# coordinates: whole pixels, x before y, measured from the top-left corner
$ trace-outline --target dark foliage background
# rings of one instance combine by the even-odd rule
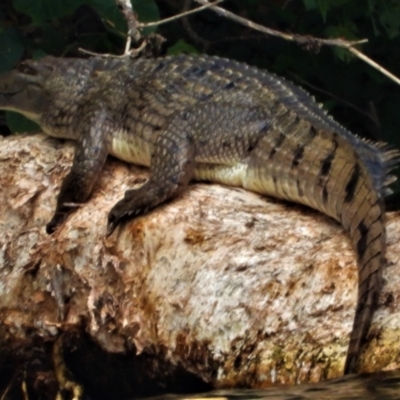
[[[156,31],[167,39],[161,53],[204,52],[241,60],[284,76],[307,89],[343,124],[353,132],[372,139],[386,141],[400,148],[400,86],[387,78],[371,67],[342,49],[324,47],[317,53],[310,52],[282,39],[272,38],[218,16],[210,10],[150,29],[146,33]],[[24,58],[39,58],[47,54],[62,56],[84,56],[77,50],[81,47],[93,51],[119,54],[124,51],[126,24],[114,0],[0,0],[0,72],[9,70]],[[400,75],[400,2],[396,0],[291,0],[226,0],[222,6],[236,13],[266,26],[287,32],[330,38],[340,37],[350,39],[368,38],[369,42],[362,46],[362,51],[398,76]],[[186,2],[181,0],[132,0],[133,6],[141,21],[150,21],[174,15],[181,11]],[[1,128],[4,133],[6,124],[12,131],[24,131],[29,127],[18,117],[8,112],[3,118]],[[190,7],[198,6],[189,2]]]

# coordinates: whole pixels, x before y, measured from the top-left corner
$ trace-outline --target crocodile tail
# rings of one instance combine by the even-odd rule
[[[348,230],[354,248],[357,254],[358,274],[358,298],[353,327],[350,337],[350,341],[344,370],[345,374],[356,372],[360,351],[367,336],[375,309],[377,308],[379,295],[382,285],[382,268],[385,262],[386,239],[385,224],[385,216],[383,200],[380,192],[371,187],[371,179],[359,179],[359,183],[351,185],[352,178],[356,176],[359,169],[355,167],[347,187],[355,188],[346,193],[357,193],[352,200],[344,203],[342,217],[342,224]]]
[[[345,374],[356,372],[359,353],[368,332],[372,319],[374,311],[377,307],[379,294],[382,284],[382,267],[385,263],[386,240],[384,203],[383,198],[393,193],[389,186],[398,179],[390,172],[397,167],[400,161],[400,154],[398,150],[392,149],[385,143],[380,142],[376,143],[354,137],[356,151],[369,175],[375,190],[369,190],[367,197],[365,215],[360,222],[350,218],[342,222],[343,226],[348,227],[353,245],[357,254],[359,281],[358,301],[344,370]],[[351,210],[354,206],[349,205],[348,209]]]
[[[252,151],[243,186],[256,192],[304,204],[325,213],[340,222],[349,235],[357,255],[358,273],[358,300],[345,368],[346,374],[356,372],[359,355],[367,335],[378,300],[382,284],[382,268],[385,263],[386,244],[385,239],[385,215],[382,184],[378,184],[378,178],[385,175],[386,185],[393,180],[387,172],[395,163],[398,156],[396,152],[386,152],[364,142],[360,152],[352,142],[338,133],[317,129],[304,119],[297,120],[293,113],[278,109],[275,125],[258,143]],[[376,171],[373,177],[371,170]]]
[[[353,136],[349,139],[353,144],[356,151],[372,178],[375,189],[381,193],[385,197],[393,193],[389,186],[398,178],[390,172],[398,166],[400,162],[400,153],[397,149],[392,149],[389,145],[383,142],[374,142]]]
[[[376,188],[381,190],[383,196],[387,196],[393,193],[389,186],[397,180],[396,176],[390,173],[390,172],[398,167],[400,163],[400,153],[397,149],[393,149],[385,143],[380,142],[375,145],[380,151],[381,171],[380,181],[381,183],[381,188],[378,187]]]

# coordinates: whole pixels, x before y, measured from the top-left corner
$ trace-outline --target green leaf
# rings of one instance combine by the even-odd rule
[[[114,0],[86,0],[86,4],[90,5],[100,16],[105,22],[108,29],[124,35],[127,33],[127,24],[123,14],[118,7]],[[159,10],[154,0],[132,0],[132,5],[134,13],[138,15],[138,19],[142,22],[155,21],[159,20],[160,16]],[[146,35],[158,29],[155,27],[153,28],[148,28],[144,30],[144,34]]]
[[[6,122],[9,128],[12,132],[23,132],[40,131],[40,127],[32,121],[20,114],[15,112],[7,111],[6,114]]]
[[[328,0],[317,0],[318,7],[321,14],[324,22],[326,22],[326,18],[329,10],[331,6]]]
[[[317,6],[316,0],[303,0],[303,2],[305,6],[306,10],[314,10],[318,7]]]
[[[21,58],[24,52],[24,46],[22,38],[17,30],[12,28],[8,28],[10,29],[0,30],[0,73],[7,71],[14,67]]]
[[[85,0],[63,0],[59,1],[49,0],[14,0],[13,5],[15,9],[31,17],[33,25],[41,25],[45,21],[60,18],[72,13],[76,8],[85,3]]]
[[[160,15],[158,7],[154,0],[132,0],[132,5],[134,12],[138,14],[139,21],[144,22],[157,21],[160,19]]]
[[[160,15],[158,7],[154,0],[131,0],[134,11],[138,16],[140,22],[151,22],[160,20]],[[146,36],[157,30],[157,26],[146,28],[141,32]]]
[[[113,0],[86,0],[86,4],[90,6],[98,13],[105,23],[105,26],[112,31],[116,32],[120,34],[126,34],[127,30],[127,25],[125,19],[123,15],[117,6],[116,2]]]
[[[180,39],[172,46],[168,48],[167,53],[169,55],[177,55],[182,53],[189,54],[198,54],[199,50],[193,46],[189,44],[182,39]]]

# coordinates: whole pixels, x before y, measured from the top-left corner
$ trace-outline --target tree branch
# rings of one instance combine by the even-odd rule
[[[255,30],[259,31],[268,35],[278,37],[298,44],[305,49],[317,52],[324,45],[340,47],[346,49],[354,55],[374,68],[399,85],[400,85],[400,79],[357,49],[354,46],[368,42],[367,38],[355,41],[344,40],[340,38],[330,39],[317,38],[312,36],[285,33],[274,29],[269,28],[237,15],[223,8],[216,6],[224,0],[217,0],[211,3],[207,0],[194,0],[202,6],[193,10],[189,10],[163,20],[146,23],[142,23],[138,22],[131,5],[130,0],[116,0],[120,6],[124,14],[128,24],[128,34],[124,54],[119,57],[126,57],[127,56],[133,57],[140,53],[148,43],[145,41],[136,49],[131,49],[132,38],[137,43],[141,37],[140,30],[144,28],[157,26],[169,22],[194,14],[208,8],[212,10],[222,17],[227,18]],[[79,49],[84,52],[93,55],[99,55],[105,57],[118,57],[110,54],[98,54]]]
[[[365,39],[355,41],[350,41],[339,38],[337,39],[325,39],[308,36],[284,33],[261,25],[247,19],[239,16],[225,9],[218,7],[206,0],[194,0],[198,3],[205,5],[210,5],[210,9],[217,13],[219,15],[232,20],[255,30],[290,41],[294,42],[309,50],[317,51],[324,45],[340,47],[346,49],[359,58],[395,82],[400,85],[400,79],[375,62],[353,46],[364,43],[365,43],[369,40]]]
[[[187,16],[204,10],[214,6],[217,4],[221,3],[225,0],[217,0],[213,3],[209,3],[192,10],[185,11],[176,15],[159,21],[155,21],[146,23],[139,23],[138,27],[141,28],[139,29],[144,28],[158,26],[162,24],[170,22]]]

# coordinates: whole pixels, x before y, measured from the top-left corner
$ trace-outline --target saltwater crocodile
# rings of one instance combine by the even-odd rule
[[[19,112],[38,123],[47,134],[56,137],[74,139],[78,142],[72,168],[62,184],[54,216],[47,226],[47,232],[52,233],[78,205],[88,199],[109,153],[126,161],[150,167],[150,178],[140,189],[127,191],[124,198],[113,207],[108,216],[108,234],[123,220],[143,214],[182,193],[191,179],[210,181],[243,188],[263,194],[307,205],[337,220],[349,234],[357,256],[359,274],[358,301],[344,373],[355,372],[361,347],[366,338],[382,285],[382,268],[385,262],[385,218],[383,197],[390,192],[388,185],[396,179],[388,173],[399,159],[399,153],[380,143],[374,144],[356,137],[326,114],[305,91],[282,78],[239,62],[210,56],[182,56],[153,59],[61,59],[47,57],[39,61],[27,61],[0,77],[0,108]]]

